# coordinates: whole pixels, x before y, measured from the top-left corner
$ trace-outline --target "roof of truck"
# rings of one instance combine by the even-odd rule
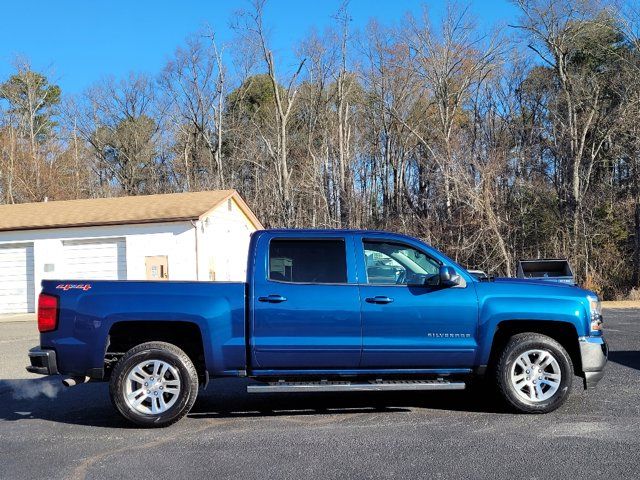
[[[416,240],[416,238],[406,234],[397,232],[378,230],[352,229],[331,229],[323,228],[319,229],[305,228],[273,228],[256,231],[256,233],[262,232],[274,234],[291,234],[311,237],[326,234],[357,234],[377,236],[393,236],[406,239]]]
[[[57,201],[4,205],[0,205],[0,231],[24,230],[54,228],[90,226],[170,222],[196,220],[204,218],[213,210],[228,200],[233,199],[240,209],[257,228],[262,228],[262,224],[251,211],[245,202],[235,190],[216,190],[210,191],[103,198]]]
[[[377,234],[396,235],[406,237],[407,235],[405,234],[394,232],[378,230],[352,229],[330,229],[324,228],[320,229],[306,228],[272,228],[272,229],[261,230],[265,232],[276,233],[289,233],[293,232],[298,233],[303,233],[312,235],[315,234],[349,233],[366,234]]]

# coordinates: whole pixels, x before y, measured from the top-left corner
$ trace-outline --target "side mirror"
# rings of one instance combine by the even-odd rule
[[[461,278],[452,267],[443,265],[444,266],[440,266],[439,271],[440,286],[447,287],[451,287],[456,286],[461,284]]]

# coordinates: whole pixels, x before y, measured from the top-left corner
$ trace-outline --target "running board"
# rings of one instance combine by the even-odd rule
[[[292,382],[282,381],[274,382],[258,385],[253,385],[247,386],[247,393],[283,393],[306,392],[340,392],[351,391],[355,392],[374,391],[397,391],[452,390],[461,390],[465,389],[465,382],[452,382],[445,380],[390,380],[386,381],[376,380],[371,381],[355,383],[347,381]]]

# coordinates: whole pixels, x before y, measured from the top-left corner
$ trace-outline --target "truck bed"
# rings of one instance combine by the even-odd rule
[[[70,375],[86,375],[93,378],[103,378],[105,351],[95,347],[107,345],[110,332],[120,322],[140,321],[154,328],[148,321],[165,322],[167,327],[179,322],[191,322],[198,327],[203,341],[204,359],[207,370],[212,374],[228,375],[246,369],[245,326],[246,283],[235,282],[128,281],[47,280],[43,282],[43,293],[59,297],[60,310],[57,330],[41,333],[41,347],[54,349],[57,353],[59,373]]]

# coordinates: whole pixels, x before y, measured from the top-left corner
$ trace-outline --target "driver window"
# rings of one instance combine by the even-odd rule
[[[382,242],[363,241],[367,278],[367,284],[424,285],[426,280],[439,273],[439,263],[422,252],[406,245]]]

